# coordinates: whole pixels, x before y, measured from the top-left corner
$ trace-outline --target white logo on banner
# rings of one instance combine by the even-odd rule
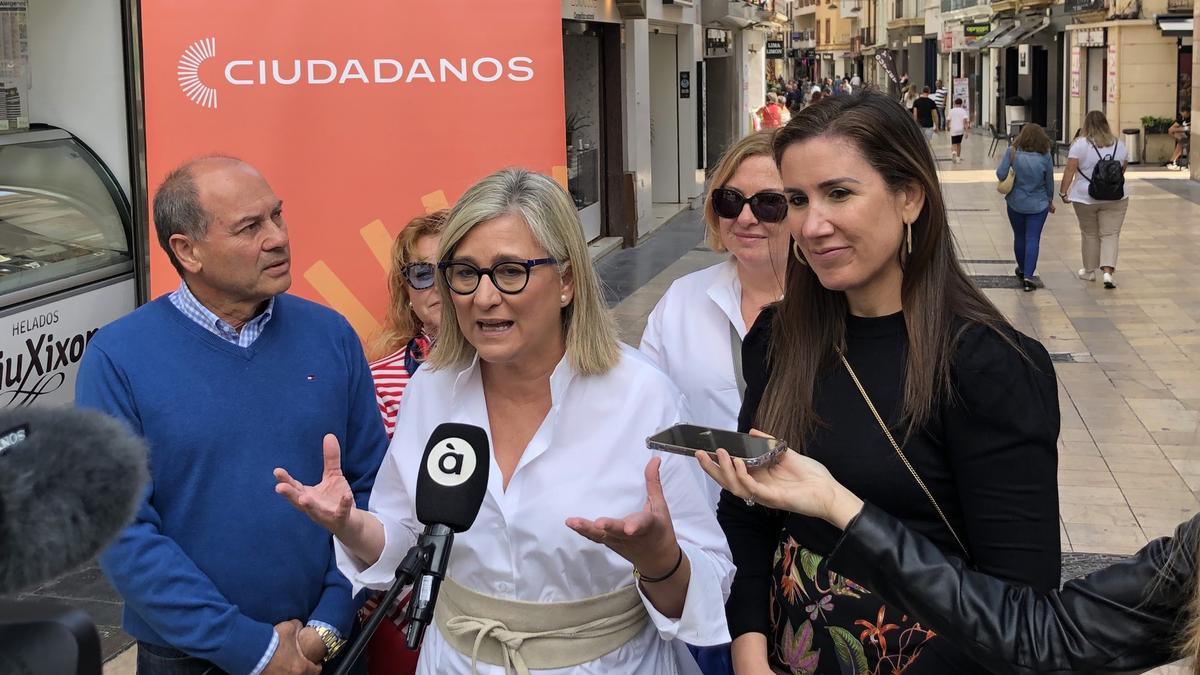
[[[529,56],[515,56],[504,58],[480,56],[472,58],[416,58],[401,60],[393,58],[351,58],[336,62],[324,59],[232,59],[221,65],[224,82],[235,86],[346,85],[350,84],[381,85],[423,83],[436,84],[465,83],[487,84],[501,80],[526,83],[535,77],[534,60]],[[215,39],[211,37],[193,42],[181,55],[177,71],[178,82],[185,95],[196,104],[209,109],[217,109],[217,89],[201,80],[199,71],[202,64],[216,55]]]
[[[201,81],[199,74],[200,65],[205,61],[216,56],[215,38],[207,38],[193,43],[184,52],[180,58],[177,73],[179,83],[185,95],[195,103],[203,107],[213,109],[217,109],[217,90]]]
[[[459,438],[446,438],[435,445],[428,457],[426,469],[435,482],[446,487],[455,487],[467,481],[474,473],[476,466],[476,454],[474,448],[464,440]]]

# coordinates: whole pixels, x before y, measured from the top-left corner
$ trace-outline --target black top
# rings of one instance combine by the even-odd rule
[[[934,122],[933,115],[937,109],[937,105],[935,101],[928,97],[919,97],[913,102],[913,107],[917,112],[917,119],[920,126],[926,128],[934,127]]]
[[[931,422],[905,442],[897,424],[902,400],[907,334],[902,314],[879,318],[847,317],[847,358],[907,456],[970,551],[971,564],[981,571],[1044,591],[1057,587],[1060,573],[1056,445],[1060,423],[1055,375],[1047,351],[1037,342],[1012,330],[1027,359],[991,329],[969,327],[959,342],[952,367],[954,391]],[[834,654],[840,649],[827,625],[840,626],[857,638],[866,633],[863,622],[912,628],[900,611],[881,614],[880,600],[846,579],[825,578],[824,556],[829,555],[841,532],[821,520],[751,506],[724,492],[717,512],[738,569],[726,610],[732,637],[755,631],[769,636],[776,663],[793,661],[798,644],[811,637],[813,650],[821,650],[820,672],[841,670]],[[882,432],[841,362],[817,380],[815,406],[822,424],[805,445],[806,453],[823,463],[843,485],[929,538],[948,555],[962,555],[957,544]],[[739,421],[740,431],[751,427],[771,371],[767,358],[774,309],[764,310],[742,344],[747,389]],[[908,640],[921,639],[925,654],[906,673],[954,672],[963,655],[930,635],[906,635]],[[888,634],[889,648],[896,647],[898,634]],[[802,626],[817,621],[810,631]]]
[[[970,650],[996,673],[1140,672],[1179,659],[1173,645],[1187,624],[1189,599],[1196,577],[1196,543],[1200,530],[1200,514],[1177,527],[1174,538],[1157,538],[1133,557],[1067,583],[1061,592],[1041,593],[1029,588],[1015,588],[996,578],[965,569],[956,559],[948,559],[931,543],[869,503],[847,528],[830,562],[879,590],[881,595],[925,620],[943,637]]]

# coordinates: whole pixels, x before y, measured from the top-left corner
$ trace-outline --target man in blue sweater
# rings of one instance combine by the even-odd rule
[[[335,655],[352,629],[359,602],[337,567],[329,535],[274,493],[273,467],[286,466],[303,482],[320,482],[323,436],[333,434],[344,449],[342,462],[360,508],[364,507],[387,445],[367,364],[356,334],[337,312],[285,293],[291,282],[288,237],[280,200],[253,166],[228,157],[210,157],[187,163],[167,176],[154,198],[154,218],[158,240],[184,281],[179,288],[101,329],[89,344],[78,374],[76,402],[126,420],[150,445],[151,482],[135,520],[101,557],[102,568],[125,599],[124,628],[138,640],[138,674],[159,675],[223,671],[236,674],[317,673],[321,662]]]

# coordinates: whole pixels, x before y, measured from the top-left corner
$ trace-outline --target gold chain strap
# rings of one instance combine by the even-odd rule
[[[934,497],[907,458],[894,438],[845,356],[838,350],[839,357],[886,437],[945,525],[950,532],[969,561],[970,555],[962,540],[952,526]]]

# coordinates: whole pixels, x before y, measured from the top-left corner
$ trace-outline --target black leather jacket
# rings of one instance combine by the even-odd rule
[[[846,530],[831,557],[830,567],[869,588],[890,604],[904,608],[997,673],[1139,672],[1177,660],[1171,645],[1186,621],[1186,611],[1196,579],[1195,555],[1200,526],[1200,513],[1178,527],[1173,537],[1153,541],[1129,559],[1067,583],[1062,590],[1045,594],[964,568],[963,561],[945,556],[934,544],[869,503]]]

